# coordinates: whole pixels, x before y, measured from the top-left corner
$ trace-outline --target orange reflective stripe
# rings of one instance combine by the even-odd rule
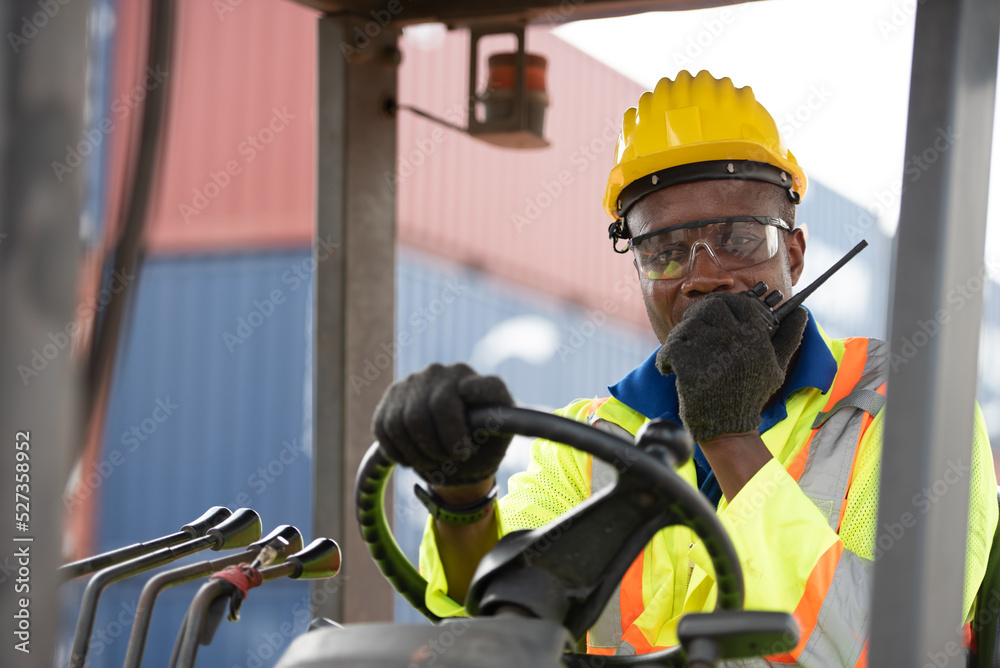
[[[633,647],[637,654],[645,654],[665,648],[652,645],[646,638],[642,632],[638,627],[633,625],[626,632],[623,638],[623,642],[627,643]]]
[[[815,627],[819,613],[833,579],[838,564],[844,549],[843,544],[839,541],[834,544],[820,557],[809,576],[806,584],[805,591],[793,614],[800,627],[800,638],[796,647],[790,652],[775,656],[773,660],[781,662],[796,662],[803,650]]]
[[[845,340],[845,350],[838,364],[838,370],[822,413],[831,410],[838,401],[848,395],[856,386],[862,375],[867,358],[868,338],[854,337]],[[789,465],[787,471],[795,481],[799,481],[808,460],[808,455],[814,436],[818,433],[818,429],[812,429],[805,444]]]
[[[605,403],[612,397],[604,397],[602,398],[595,398],[585,409],[585,413],[588,419]]]
[[[868,641],[866,640],[859,658],[855,665],[855,668],[866,668],[868,664]]]
[[[800,478],[804,470],[808,457],[809,450],[813,437],[818,430],[812,430],[809,435],[805,444],[794,458],[787,471],[792,478],[797,482]]]
[[[656,647],[650,643],[635,622],[644,610],[643,593],[643,583],[644,549],[632,563],[622,580],[620,590],[620,605],[622,625],[622,641],[631,645],[639,655],[664,648]]]
[[[643,570],[645,549],[643,549],[631,565],[622,579],[620,593],[622,629],[623,638],[627,631],[635,622],[644,610],[643,593]]]
[[[840,399],[847,395],[858,383],[861,378],[868,355],[869,338],[861,337],[845,339],[845,351],[840,361],[830,400],[824,410],[829,410]]]

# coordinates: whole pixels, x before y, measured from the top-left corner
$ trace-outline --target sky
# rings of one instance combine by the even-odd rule
[[[916,0],[767,0],[705,10],[661,12],[610,19],[570,22],[555,29],[556,35],[649,89],[663,76],[674,77],[678,71],[707,69],[717,77],[729,76],[737,86],[750,85],[759,101],[772,113],[790,148],[811,179],[816,180],[879,215],[879,225],[892,234],[899,217],[899,198],[892,189],[903,177],[906,125]],[[1000,213],[993,206],[988,214],[987,254],[1000,252]],[[991,172],[991,192],[1000,194],[1000,167]],[[1000,164],[999,142],[993,141],[993,163]]]

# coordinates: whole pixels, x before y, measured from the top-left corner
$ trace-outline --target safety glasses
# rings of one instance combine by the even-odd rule
[[[749,267],[771,259],[778,251],[778,228],[788,231],[792,228],[782,218],[759,216],[736,216],[691,221],[657,230],[631,238],[627,247],[632,250],[640,271],[645,278],[656,280],[682,278],[692,271],[697,248],[702,248],[722,270],[730,271]]]

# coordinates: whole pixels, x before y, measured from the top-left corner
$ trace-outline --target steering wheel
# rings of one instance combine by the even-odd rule
[[[521,408],[472,408],[466,413],[469,430],[496,428],[496,410],[502,414],[502,433],[543,438],[579,449],[617,468],[618,480],[544,527],[506,535],[482,560],[470,586],[465,608],[473,616],[489,616],[514,607],[529,616],[557,621],[578,639],[594,624],[629,566],[657,531],[672,524],[689,526],[703,543],[713,565],[718,591],[715,613],[687,615],[677,627],[682,646],[637,657],[600,657],[604,666],[654,664],[710,666],[719,659],[787,651],[797,643],[798,630],[792,617],[783,613],[742,612],[744,597],[742,573],[734,546],[708,501],[673,470],[691,456],[691,441],[685,432],[674,423],[653,421],[638,432],[635,444],[594,427],[554,415]],[[356,508],[362,537],[383,576],[415,608],[434,623],[442,620],[425,605],[426,581],[403,554],[388,525],[384,503],[385,487],[395,465],[384,457],[376,441],[365,455],[356,480]],[[585,665],[584,655],[568,655],[580,657],[569,665]]]

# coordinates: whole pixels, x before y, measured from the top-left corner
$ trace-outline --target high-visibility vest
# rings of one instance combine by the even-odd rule
[[[846,339],[825,407],[815,418],[810,433],[798,454],[785,463],[785,468],[825,517],[833,530],[839,533],[861,439],[884,404],[890,347],[883,341],[864,338]],[[798,664],[803,654],[824,658],[819,665],[865,665],[870,588],[873,562],[853,554],[838,543],[829,548],[812,570],[804,595],[793,613],[801,629],[801,640],[793,651],[776,656],[728,665],[764,666]],[[626,655],[646,653],[665,648],[654,646],[635,622],[645,609],[643,597],[643,575],[649,547],[634,560],[597,623],[589,630],[587,641],[589,653]],[[591,471],[591,494],[617,479],[613,466],[594,459]],[[623,427],[596,415],[604,399],[590,405],[588,423],[613,433],[632,435]]]

